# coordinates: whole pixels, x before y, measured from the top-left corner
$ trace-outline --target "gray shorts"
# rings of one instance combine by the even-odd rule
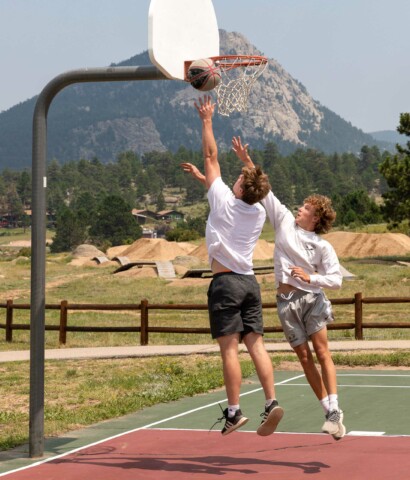
[[[289,343],[292,347],[296,347],[308,341],[310,336],[326,327],[326,325],[334,320],[330,301],[326,297],[324,293],[314,293],[297,290],[287,295],[277,295],[277,311],[285,335]]]
[[[214,275],[208,290],[208,308],[212,338],[216,338],[235,333],[240,333],[241,340],[248,333],[252,332],[263,334],[262,304],[261,300],[260,287],[254,275],[244,275],[231,272],[226,272]]]

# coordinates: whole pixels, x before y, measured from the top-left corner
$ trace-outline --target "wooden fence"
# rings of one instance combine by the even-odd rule
[[[58,304],[45,304],[45,310],[60,310],[60,316],[59,325],[45,325],[45,330],[52,330],[59,331],[59,344],[66,344],[67,332],[140,332],[140,345],[148,345],[149,339],[149,333],[159,333],[210,334],[210,328],[191,327],[193,328],[181,327],[149,326],[149,310],[207,310],[207,304],[149,304],[148,300],[144,299],[138,304],[69,304],[65,299]],[[363,340],[363,330],[379,328],[410,328],[410,322],[363,322],[363,305],[368,304],[410,303],[410,297],[362,297],[362,293],[355,293],[353,298],[342,298],[330,300],[333,305],[354,305],[353,321],[342,323],[335,322],[328,325],[329,330],[354,330],[356,340]],[[140,311],[140,324],[133,326],[76,326],[68,324],[68,312],[82,310],[107,311]],[[0,323],[0,328],[5,330],[6,342],[13,342],[13,330],[30,330],[30,325],[14,323],[13,310],[30,310],[30,304],[16,304],[10,299],[5,303],[0,303],[0,309],[6,309],[6,323]],[[265,326],[264,330],[266,333],[283,332],[282,326]],[[276,301],[271,303],[263,303],[263,310],[277,308]]]

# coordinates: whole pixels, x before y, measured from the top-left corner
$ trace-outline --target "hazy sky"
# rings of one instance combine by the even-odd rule
[[[290,74],[304,85],[313,98],[365,132],[396,129],[401,112],[410,111],[410,53],[409,48],[410,0],[213,0],[220,28],[241,33],[268,57],[276,59]],[[147,24],[149,0],[0,0],[0,112],[40,93],[44,86],[57,75],[69,70],[86,67],[101,67],[124,60],[147,49]]]

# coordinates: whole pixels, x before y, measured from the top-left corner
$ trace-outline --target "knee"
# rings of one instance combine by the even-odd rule
[[[310,351],[311,350],[304,350],[299,352],[298,351],[298,356],[300,363],[303,366],[301,367],[305,367],[313,363],[313,357]]]
[[[266,350],[264,346],[262,335],[254,333],[255,332],[251,332],[249,333],[243,337],[243,342],[251,355],[255,353],[255,354],[266,351]]]
[[[322,348],[324,349],[319,349],[315,352],[319,363],[322,365],[328,363],[326,362],[331,361],[331,356],[330,351],[326,348]]]

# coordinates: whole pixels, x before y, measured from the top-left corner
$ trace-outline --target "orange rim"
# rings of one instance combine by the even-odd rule
[[[248,67],[255,66],[265,65],[268,61],[267,57],[263,56],[253,55],[224,55],[220,56],[206,57],[212,59],[215,64],[217,64],[218,68],[225,70],[229,70],[235,68],[244,68]],[[189,81],[187,77],[187,74],[189,67],[194,60],[184,61],[185,81]]]

